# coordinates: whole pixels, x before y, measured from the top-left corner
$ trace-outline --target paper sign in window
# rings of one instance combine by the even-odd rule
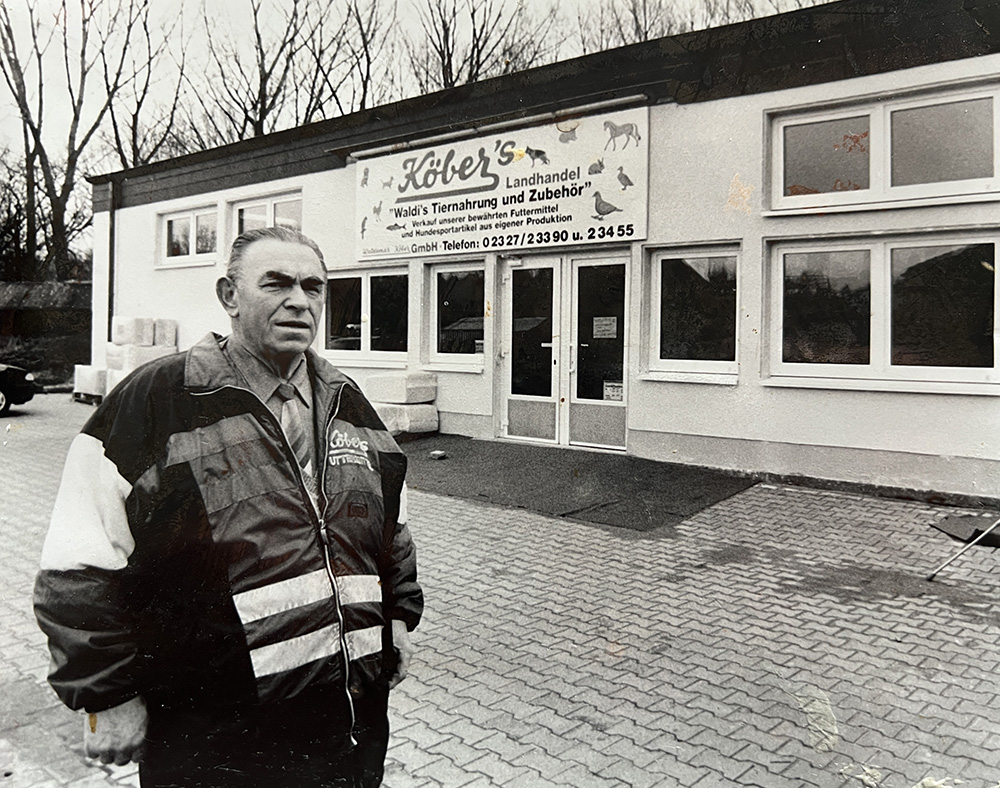
[[[617,339],[617,316],[598,316],[593,318],[593,339]]]
[[[623,401],[623,381],[603,381],[603,400],[619,402]]]

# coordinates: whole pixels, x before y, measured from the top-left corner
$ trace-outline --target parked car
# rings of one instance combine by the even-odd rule
[[[35,394],[43,390],[41,386],[35,382],[34,376],[31,372],[19,367],[0,363],[0,415],[4,414],[10,409],[11,405],[18,405],[23,404],[31,400]]]

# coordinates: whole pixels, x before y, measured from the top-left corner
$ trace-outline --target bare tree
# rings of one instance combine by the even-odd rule
[[[32,259],[36,256],[36,237],[44,237],[45,252],[42,268],[53,269],[58,279],[71,277],[75,265],[69,248],[74,238],[90,224],[89,212],[74,211],[73,196],[81,161],[113,103],[132,77],[127,67],[133,32],[149,15],[149,0],[79,0],[75,3],[65,0],[57,3],[53,17],[42,17],[29,0],[22,5],[27,35],[19,38],[11,11],[13,0],[0,3],[0,70],[21,117],[27,185],[25,207],[31,220],[40,215],[46,221],[28,231],[27,242]],[[50,148],[44,133],[48,99],[67,115],[61,119],[65,147],[60,152]],[[98,67],[103,70],[105,93],[95,102],[91,91]],[[53,78],[45,69],[56,60],[62,73]]]
[[[295,63],[296,80],[293,97],[297,122],[304,123],[352,112],[386,101],[395,91],[392,67],[395,56],[396,22],[396,0],[347,0],[343,5],[343,15],[337,24],[331,22],[314,30],[305,43],[305,56]]]
[[[577,11],[577,35],[580,48],[586,54],[654,39],[691,30],[695,25],[696,11],[691,5],[673,0],[618,0],[608,5],[601,4],[595,13],[586,14],[582,9]],[[704,0],[704,2],[717,2],[726,0]]]
[[[416,7],[420,23],[417,33],[405,37],[409,70],[420,92],[427,93],[542,64],[556,59],[564,38],[558,30],[556,7],[551,3],[536,14],[529,10],[527,4],[522,0],[511,5],[500,0],[422,0]]]
[[[189,100],[183,124],[191,147],[205,148],[262,135],[281,128],[287,128],[325,117],[333,99],[331,94],[344,79],[332,61],[342,58],[344,34],[347,28],[347,17],[337,19],[334,15],[338,5],[321,0],[248,0],[250,29],[247,35],[236,35],[226,21],[203,10],[203,26],[208,60],[203,68],[188,68],[186,78]],[[226,13],[232,14],[232,6],[226,6]]]
[[[608,3],[599,3],[587,10],[577,9],[575,42],[583,55],[698,29],[728,24],[820,4],[832,0],[694,0],[690,2],[675,0],[612,0]]]
[[[179,142],[177,132],[182,90],[187,59],[188,40],[183,27],[183,15],[177,16],[160,28],[154,29],[148,15],[142,16],[135,28],[127,62],[127,89],[122,90],[119,99],[111,104],[108,111],[108,129],[101,135],[105,143],[116,155],[121,167],[128,168],[142,165],[163,157],[188,152],[187,146]],[[108,53],[102,51],[106,89],[110,90],[109,78],[114,72],[108,60]]]

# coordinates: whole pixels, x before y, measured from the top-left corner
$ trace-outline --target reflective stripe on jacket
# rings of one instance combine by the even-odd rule
[[[219,338],[211,335],[190,350],[143,366],[118,386],[96,411],[70,448],[35,588],[35,615],[49,639],[52,661],[50,682],[67,706],[99,712],[141,694],[149,703],[176,708],[237,709],[290,699],[313,688],[343,687],[344,715],[351,716],[349,696],[380,676],[392,618],[415,628],[423,609],[415,556],[405,518],[405,457],[355,384],[313,353],[307,354],[314,387],[317,444],[320,450],[318,502],[310,496],[278,422],[260,399],[241,385],[219,349]]]

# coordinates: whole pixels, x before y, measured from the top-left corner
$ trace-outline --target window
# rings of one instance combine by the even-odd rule
[[[703,250],[694,252],[666,251],[655,254],[652,261],[652,302],[650,370],[690,372],[736,372],[737,298],[737,254],[725,250]]]
[[[931,237],[847,241],[821,246],[804,243],[776,245],[771,258],[771,372],[777,376],[984,383],[1000,383],[1000,367],[997,362],[998,342],[996,256],[998,237],[935,236]]]
[[[301,197],[285,195],[278,197],[249,201],[234,205],[236,236],[247,231],[272,226],[282,226],[301,231],[302,223],[302,206]]]
[[[780,209],[819,207],[1000,192],[996,170],[997,152],[996,115],[1000,101],[1000,91],[994,89],[929,98],[893,100],[837,112],[777,116],[773,122],[772,153],[773,208]]]
[[[407,349],[408,323],[408,275],[404,272],[387,270],[367,272],[344,276],[336,275],[328,279],[327,298],[327,349],[331,351],[360,351],[366,353],[405,353]]]
[[[434,322],[434,353],[463,356],[473,356],[484,352],[485,273],[482,268],[448,266],[433,269],[432,288],[432,318]]]
[[[217,247],[217,208],[212,208],[172,214],[161,217],[161,251],[160,264],[164,266],[214,264]]]

